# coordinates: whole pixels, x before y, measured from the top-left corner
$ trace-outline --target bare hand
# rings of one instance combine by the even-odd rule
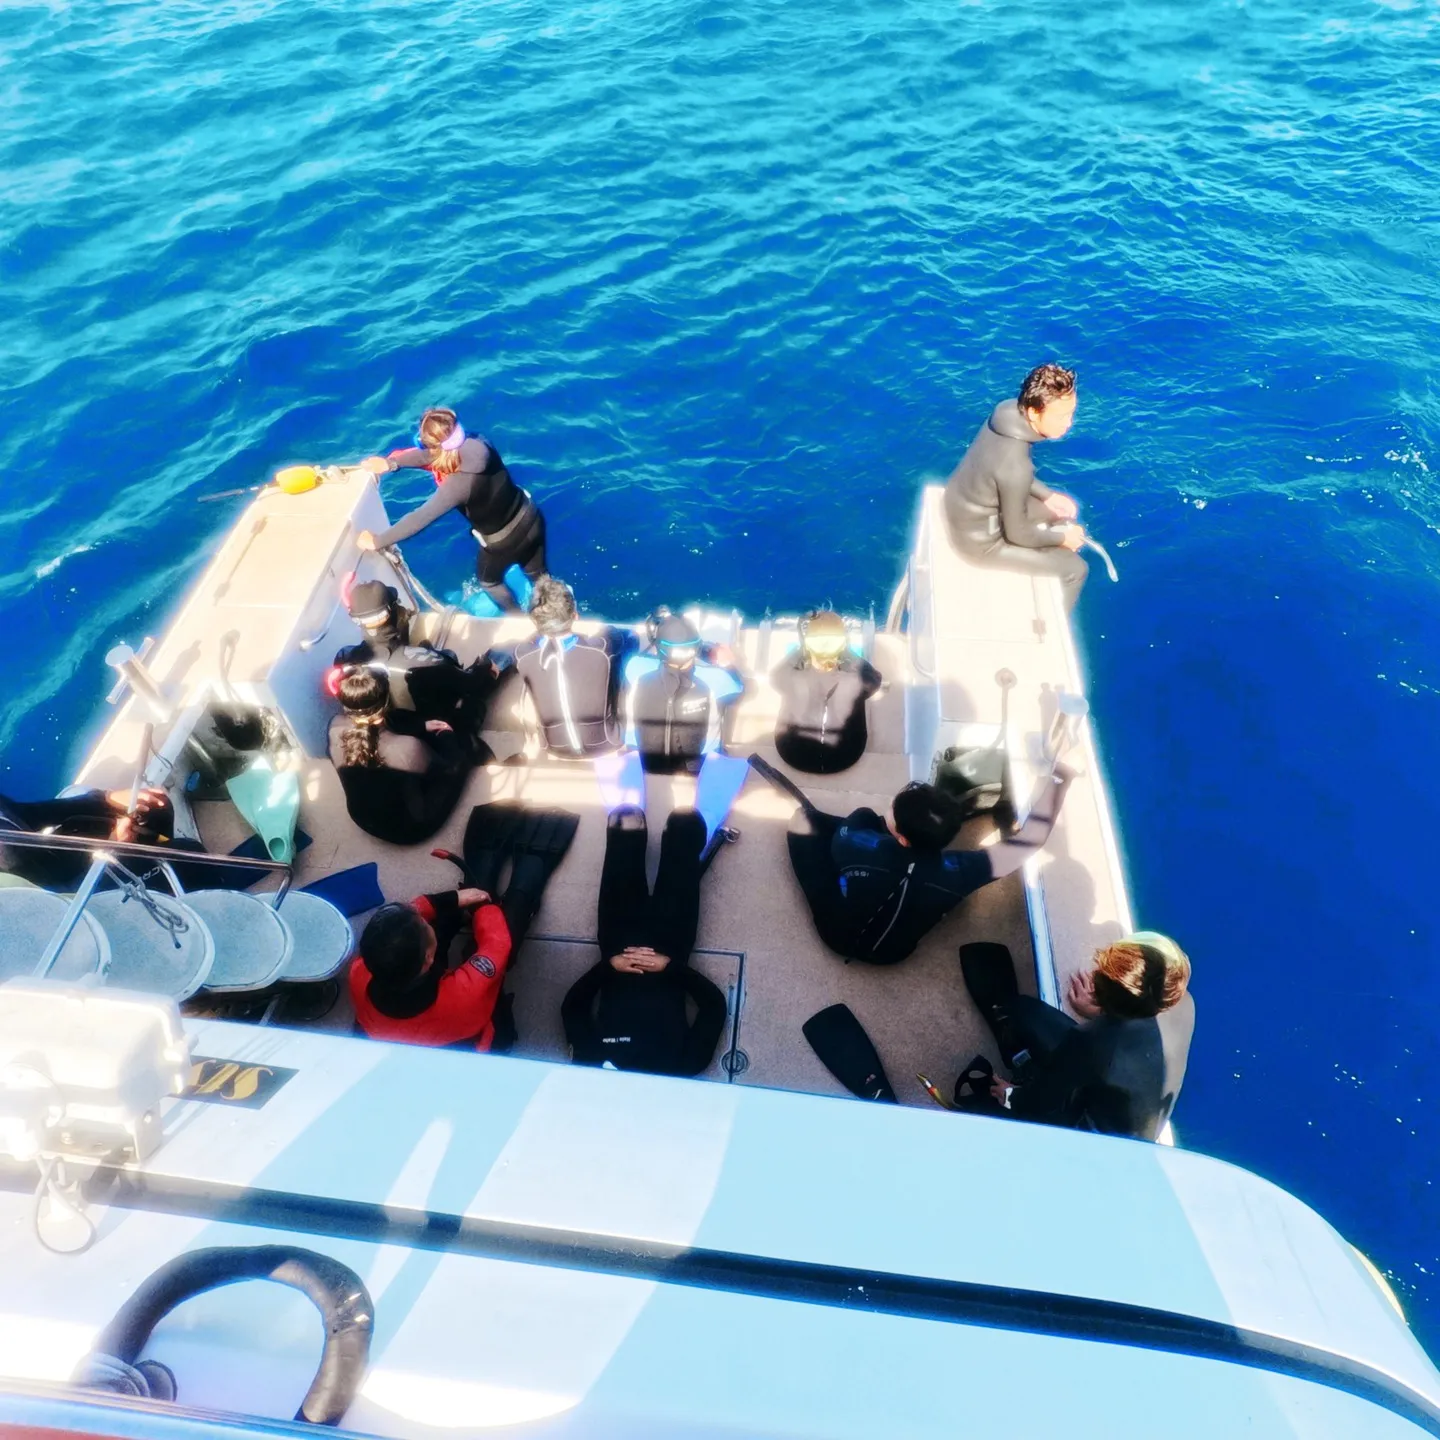
[[[711,646],[709,654],[711,662],[722,669],[734,669],[736,665],[736,658],[733,650],[728,644],[718,643]]]
[[[136,829],[134,820],[128,815],[123,815],[114,823],[112,835],[114,839],[123,843],[132,842],[135,838]]]
[[[990,1091],[993,1098],[1002,1104],[1006,1103],[1009,1094],[1014,1088],[1013,1084],[995,1075],[991,1080]]]
[[[361,530],[356,537],[356,544],[358,549],[363,552],[373,552],[378,548],[373,533],[367,530]]]
[[[458,902],[461,908],[472,909],[491,902],[492,898],[485,890],[474,887],[469,887],[458,890]]]
[[[1078,516],[1078,506],[1073,498],[1058,492],[1053,492],[1043,502],[1044,507],[1051,516],[1063,521],[1073,521]]]
[[[1067,1000],[1074,1013],[1084,1019],[1092,1019],[1101,1015],[1101,1010],[1094,997],[1093,980],[1093,971],[1086,971],[1073,974],[1070,979],[1067,992]]]
[[[365,469],[378,476],[388,473],[390,469],[389,461],[384,457],[376,455],[368,457],[359,462],[359,468]]]
[[[670,957],[655,951],[651,947],[628,947],[619,955],[612,957],[611,966],[620,973],[643,974],[660,972],[668,966]]]
[[[448,722],[438,719],[432,719],[425,722],[425,728],[427,732],[432,734],[449,733],[453,733],[453,728]]]
[[[1077,524],[1067,524],[1062,529],[1062,536],[1061,545],[1072,551],[1078,551],[1085,539],[1085,530]]]

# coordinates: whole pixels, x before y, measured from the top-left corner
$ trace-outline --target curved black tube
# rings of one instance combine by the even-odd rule
[[[188,1252],[163,1265],[140,1286],[95,1340],[94,1352],[134,1365],[158,1322],[176,1306],[205,1291],[246,1280],[268,1279],[301,1291],[316,1305],[324,1318],[326,1337],[318,1371],[294,1419],[336,1426],[352,1402],[367,1367],[373,1324],[373,1304],[364,1283],[350,1268],[327,1256],[291,1245],[270,1245],[254,1247],[215,1247]]]

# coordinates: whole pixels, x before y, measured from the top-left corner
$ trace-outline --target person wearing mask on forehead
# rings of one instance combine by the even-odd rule
[[[1077,401],[1075,373],[1055,363],[1040,364],[1026,376],[1017,399],[999,402],[944,487],[944,510],[953,547],[976,563],[1058,578],[1061,583],[1067,610],[1074,607],[1088,575],[1088,566],[1077,552],[1085,540],[1075,500],[1044,485],[1036,475],[1031,451],[1039,441],[1059,439],[1072,427]]]
[[[521,607],[505,580],[506,571],[517,565],[533,582],[546,572],[546,534],[544,516],[527,491],[516,485],[499,453],[481,434],[468,433],[453,410],[441,407],[428,409],[421,418],[414,448],[395,450],[387,456],[370,456],[360,463],[378,476],[400,469],[427,469],[434,477],[438,490],[428,501],[379,534],[363,530],[356,538],[361,551],[383,549],[414,536],[446,512],[460,509],[478,543],[477,576],[481,588],[503,613],[518,613]]]
[[[395,588],[378,581],[362,581],[349,588],[347,611],[363,635],[359,643],[338,650],[326,687],[338,697],[338,685],[347,667],[367,667],[386,674],[391,709],[411,712],[422,721],[438,720],[449,723],[463,749],[479,764],[492,758],[480,735],[488,702],[498,683],[498,668],[488,654],[464,667],[452,651],[410,639],[414,613],[402,604]]]
[[[800,620],[798,648],[782,660],[769,677],[782,702],[775,732],[775,746],[783,762],[798,770],[822,775],[850,769],[861,757],[869,740],[865,702],[881,688],[882,676],[870,663],[850,650],[847,630],[841,617],[832,611],[816,611]]]

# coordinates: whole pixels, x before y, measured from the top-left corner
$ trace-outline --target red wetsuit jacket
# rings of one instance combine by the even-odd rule
[[[357,1023],[369,1038],[440,1047],[473,1042],[477,1050],[488,1050],[494,1038],[493,1013],[502,988],[511,950],[511,936],[500,905],[491,902],[478,907],[470,918],[476,954],[439,980],[434,1002],[418,1013],[401,1019],[378,1010],[369,994],[372,976],[362,957],[356,955],[349,970],[349,987]],[[448,942],[462,917],[455,892],[418,898],[410,903],[437,930],[437,965],[443,965]]]

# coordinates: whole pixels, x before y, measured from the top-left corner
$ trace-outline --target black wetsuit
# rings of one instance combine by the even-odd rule
[[[412,712],[423,720],[438,719],[450,723],[471,755],[482,763],[490,754],[479,738],[490,698],[499,682],[491,660],[485,656],[465,668],[454,653],[425,644],[411,644],[400,628],[386,627],[356,644],[337,651],[335,665],[361,665],[384,671],[388,679],[391,707]]]
[[[647,833],[642,820],[631,829],[611,821],[600,890],[597,930],[601,958],[568,992],[561,1008],[565,1032],[577,1062],[672,1075],[698,1075],[710,1064],[725,1024],[728,1006],[721,990],[688,965],[697,932],[705,825],[694,811],[672,812],[662,840],[661,859],[653,894],[647,888],[645,869]],[[670,957],[670,964],[660,973],[637,974],[617,972],[610,963],[611,958],[634,946],[647,946]],[[695,1003],[696,1017],[690,1020],[686,1000]]]
[[[944,506],[950,537],[955,548],[976,561],[1028,573],[1055,575],[1063,586],[1067,608],[1074,605],[1089,573],[1085,560],[1061,545],[1062,533],[1042,504],[1052,491],[1036,478],[1030,448],[1040,439],[1022,415],[1017,401],[1009,400],[998,404],[946,483]]]
[[[514,482],[499,453],[483,437],[471,435],[460,445],[460,467],[452,474],[437,477],[437,490],[429,500],[375,537],[379,549],[410,538],[446,512],[460,508],[481,546],[477,562],[477,578],[482,588],[505,610],[519,610],[515,598],[504,582],[505,571],[516,564],[533,580],[546,573],[545,521],[539,508]],[[430,453],[421,447],[395,451],[387,458],[391,470],[406,468],[430,469]]]
[[[110,838],[120,814],[109,802],[105,791],[99,789],[49,800],[22,803],[0,795],[0,868],[45,888],[70,891],[80,884],[91,863],[88,854],[70,851],[47,851],[3,845],[4,830],[17,829],[101,840]],[[177,866],[177,876],[185,888],[244,888],[262,877],[255,871],[234,872],[213,866]],[[171,835],[174,815],[167,802],[166,808],[151,815],[149,824],[138,828],[133,838],[136,843],[167,846],[177,851],[203,851],[200,841]],[[127,866],[144,874],[149,862],[142,860],[126,860]]]
[[[720,749],[726,708],[743,692],[744,682],[736,672],[705,660],[685,670],[655,663],[646,655],[626,667],[631,671],[627,739],[638,751],[645,770],[660,773],[687,772],[698,775],[705,755]],[[654,668],[643,668],[648,661]]]
[[[1007,1063],[1013,1067],[1018,1082],[1012,1094],[1011,1111],[1016,1118],[1155,1141],[1171,1113],[1184,1078],[1194,1023],[1194,1003],[1188,992],[1175,1006],[1153,1019],[1119,1018],[1106,1015],[1078,1024],[1064,1013],[1032,997],[1020,996],[1006,1002],[991,1023]],[[1016,1052],[1028,1052],[1028,1057],[1015,1064]]]
[[[623,728],[618,713],[624,661],[639,646],[635,633],[610,626],[596,635],[535,636],[517,645],[514,662],[528,689],[549,753],[560,756],[583,757],[614,751],[623,743]]]
[[[984,851],[923,852],[902,845],[890,833],[883,817],[864,807],[844,818],[801,810],[796,815],[787,838],[792,867],[809,904],[818,934],[827,946],[845,957],[888,966],[907,958],[930,929],[967,896],[994,878],[989,855]]]
[[[835,669],[826,670],[809,663],[802,649],[774,669],[770,681],[780,695],[781,706],[774,739],[779,756],[790,766],[809,773],[835,773],[853,766],[861,757],[868,742],[866,702],[880,688],[882,677],[864,658],[851,654],[844,655]]]
[[[432,836],[449,818],[469,779],[471,764],[455,734],[446,732],[431,735],[413,712],[392,710],[376,736],[379,764],[374,767],[343,764],[343,739],[352,722],[344,714],[334,717],[329,728],[329,755],[339,775],[351,819],[362,829],[377,838],[400,845],[417,843]]]

